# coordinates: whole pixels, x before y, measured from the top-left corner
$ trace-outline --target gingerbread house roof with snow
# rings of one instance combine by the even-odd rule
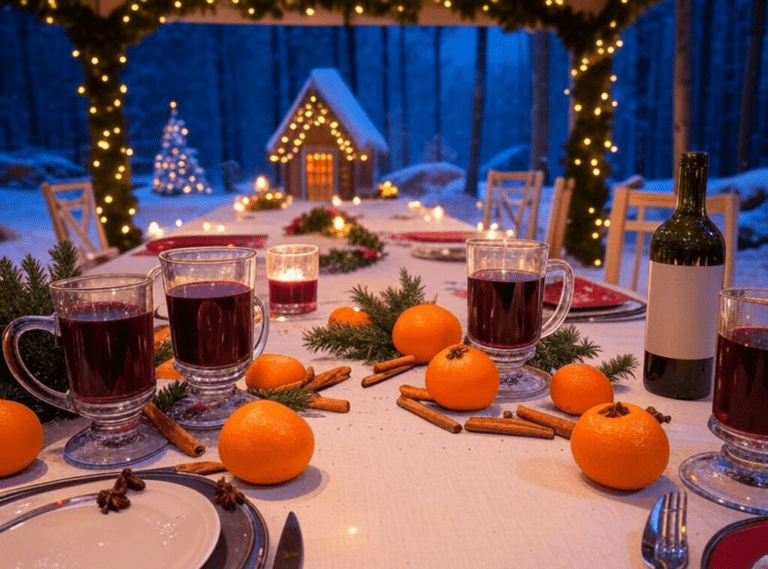
[[[286,192],[296,197],[312,200],[329,200],[336,194],[345,200],[358,195],[372,193],[378,156],[389,152],[388,146],[336,69],[314,69],[276,131],[267,142],[266,148],[270,161],[280,167],[282,182]]]

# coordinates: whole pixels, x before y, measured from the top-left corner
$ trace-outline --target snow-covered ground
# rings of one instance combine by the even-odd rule
[[[18,265],[26,254],[30,253],[45,264],[49,261],[48,252],[56,243],[49,214],[42,195],[37,189],[0,188],[0,226],[11,230],[17,237],[0,243],[0,257],[7,257]],[[395,184],[401,187],[404,195],[409,194],[428,206],[442,205],[448,214],[476,225],[482,216],[475,199],[465,194],[463,172],[454,166],[443,164],[423,164],[392,174]],[[168,230],[223,203],[233,201],[234,195],[220,192],[209,195],[160,196],[151,191],[148,184],[142,184],[134,191],[139,201],[139,210],[134,219],[135,225],[145,231],[152,220]],[[738,251],[734,280],[736,286],[768,286],[768,244],[758,248]],[[735,177],[710,180],[708,193],[713,194],[728,188],[736,189],[743,200],[749,196],[756,196],[768,191],[768,168],[748,172]],[[757,234],[768,234],[768,199],[761,206],[740,214],[739,226],[753,228]],[[543,191],[539,225],[543,235],[553,188],[547,186]],[[647,181],[643,186],[652,191],[672,191],[672,182],[666,181]],[[600,279],[602,270],[583,266],[570,259],[577,273]],[[645,276],[641,274],[639,291],[644,293]],[[626,256],[633,255],[633,246],[626,248]]]

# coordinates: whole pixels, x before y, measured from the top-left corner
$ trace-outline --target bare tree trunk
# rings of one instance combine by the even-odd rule
[[[333,59],[333,65],[336,70],[340,71],[341,60],[340,49],[340,29],[337,25],[332,28]]]
[[[691,137],[691,103],[693,67],[693,0],[675,0],[675,47],[673,125],[672,179],[676,181],[680,155],[689,149]],[[674,192],[678,191],[675,185]]]
[[[280,49],[279,34],[281,27],[275,26],[270,26],[270,34],[272,58],[271,64],[272,84],[272,132],[276,131],[280,124],[281,119],[280,96],[280,81],[281,77],[280,73],[281,67]],[[281,168],[275,164],[273,166],[273,178],[278,185],[282,184],[281,175]]]
[[[543,170],[547,175],[548,167],[549,134],[550,128],[550,100],[549,96],[550,84],[549,80],[550,58],[550,37],[548,31],[540,31],[533,34],[532,41],[533,61],[532,78],[533,86],[531,120],[531,139],[530,168],[534,170]]]
[[[441,103],[441,94],[442,90],[441,85],[441,50],[442,28],[436,25],[434,33],[434,44],[433,49],[434,59],[433,63],[434,67],[434,85],[435,99],[434,106],[435,136],[436,144],[435,153],[435,158],[438,162],[442,161],[442,149],[441,116],[442,112]]]
[[[709,93],[712,71],[712,29],[715,18],[713,12],[715,0],[704,0],[702,7],[701,41],[697,42],[696,49],[700,58],[698,69],[700,73],[697,94],[697,115],[696,146],[699,150],[704,148],[708,137],[709,126],[713,124],[708,113],[712,107]]]
[[[487,42],[487,27],[477,27],[476,62],[472,107],[470,139],[467,172],[464,193],[477,197],[478,176],[480,147],[482,135],[482,126],[485,89]]]
[[[219,117],[219,127],[220,131],[222,152],[218,162],[226,162],[232,159],[232,137],[228,131],[228,113],[227,104],[230,99],[229,94],[225,92],[228,83],[227,79],[227,65],[226,42],[223,25],[216,25],[214,31],[214,36],[216,44],[216,58],[215,62]]]
[[[384,134],[387,144],[391,146],[392,125],[391,122],[391,113],[389,101],[389,77],[390,73],[389,54],[389,35],[387,26],[381,26],[381,33],[382,65],[382,104],[385,126],[385,130]],[[390,173],[391,167],[390,152],[381,156],[379,164],[382,173]]]
[[[34,83],[36,74],[32,60],[30,41],[34,34],[32,32],[32,26],[28,18],[23,18],[22,49],[21,49],[24,74],[24,89],[28,111],[29,136],[28,140],[30,145],[39,147],[41,144],[39,110],[38,105],[37,87]]]
[[[402,112],[401,133],[401,167],[405,167],[409,165],[410,161],[409,135],[408,128],[408,109],[409,105],[407,93],[407,54],[405,38],[406,26],[400,26],[399,50],[400,52],[400,83]]]
[[[765,0],[754,0],[753,18],[749,42],[743,90],[738,134],[737,155],[737,171],[742,172],[748,169],[750,155],[751,137],[755,123],[754,114],[756,91],[759,84],[758,75],[762,58],[763,36],[765,32]]]
[[[293,37],[295,28],[291,27],[283,27],[286,57],[285,58],[286,72],[288,80],[288,98],[291,103],[299,93],[299,84],[297,64],[297,57],[298,47],[294,45]]]
[[[358,96],[358,80],[356,60],[357,56],[356,39],[356,28],[353,26],[347,26],[346,30],[347,34],[347,42],[349,62],[350,84],[351,89],[354,94]]]

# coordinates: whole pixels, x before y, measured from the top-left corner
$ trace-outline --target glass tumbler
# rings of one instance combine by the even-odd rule
[[[275,245],[268,249],[266,255],[266,271],[268,280],[270,315],[289,315],[309,313],[317,309],[317,296],[319,269],[319,249],[316,245],[296,244]]]

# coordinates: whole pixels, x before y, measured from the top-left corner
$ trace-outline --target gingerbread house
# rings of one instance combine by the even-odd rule
[[[387,143],[368,117],[349,88],[335,69],[314,69],[277,130],[267,142],[266,148],[270,161],[279,166],[285,191],[295,197],[310,200],[329,200],[335,195],[345,199],[375,193],[374,182],[378,157],[389,152]]]

